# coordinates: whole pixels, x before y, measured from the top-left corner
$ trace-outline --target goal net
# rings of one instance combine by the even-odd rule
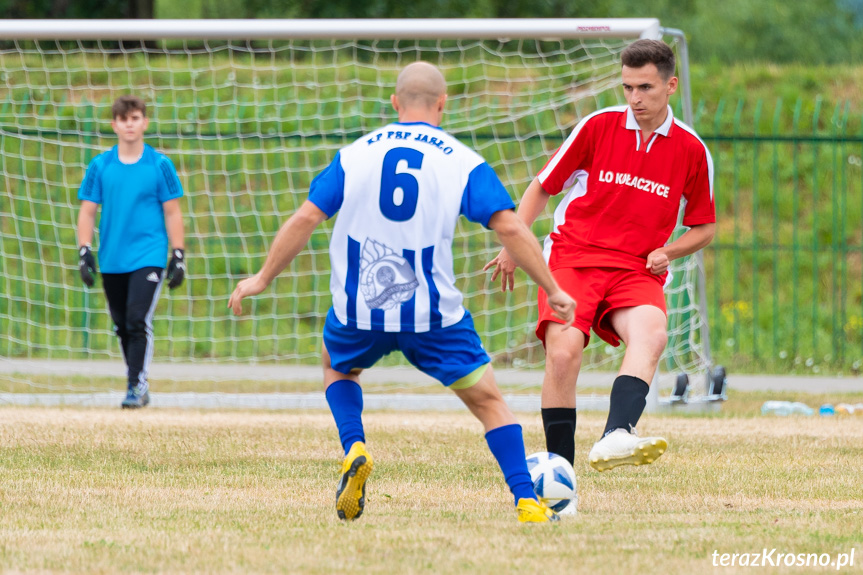
[[[449,96],[443,127],[484,156],[516,199],[579,120],[596,109],[623,102],[619,79],[621,51],[635,38],[662,36],[657,20],[193,21],[21,21],[0,23],[0,145],[6,188],[0,207],[0,363],[122,358],[100,285],[87,290],[78,278],[76,250],[77,190],[90,159],[117,142],[110,126],[112,101],[125,93],[144,97],[151,122],[145,141],[172,158],[183,184],[188,260],[187,280],[178,290],[163,293],[155,314],[155,362],[196,363],[218,381],[222,364],[317,365],[324,317],[330,304],[328,246],[330,221],[319,229],[293,265],[263,294],[246,302],[247,317],[235,320],[225,305],[235,283],[259,269],[278,227],[306,199],[309,183],[332,159],[339,148],[396,117],[388,103],[399,69],[418,58],[437,64],[447,79]],[[484,344],[498,367],[541,369],[545,355],[534,335],[537,287],[519,270],[515,292],[505,294],[481,269],[499,250],[493,233],[462,220],[454,244],[455,273]],[[670,341],[660,368],[663,373],[704,374],[709,362],[703,299],[698,292],[699,260],[693,257],[673,263],[674,280],[667,289]],[[0,374],[0,391],[80,389],[81,383],[8,375]],[[613,371],[623,352],[593,338],[584,355],[584,370]],[[549,232],[555,199],[533,229],[541,239]],[[676,116],[685,117],[687,101],[674,100]],[[678,36],[664,35],[667,42],[679,50]],[[386,359],[390,366],[404,361],[394,355]]]

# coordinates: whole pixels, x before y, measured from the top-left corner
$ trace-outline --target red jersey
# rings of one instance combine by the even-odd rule
[[[582,120],[537,176],[543,189],[551,195],[567,192],[554,213],[554,229],[545,241],[544,254],[551,270],[566,267],[608,267],[645,271],[647,254],[666,244],[676,225],[681,199],[686,199],[683,225],[690,226],[715,222],[713,191],[713,164],[708,149],[691,127],[674,120],[670,106],[666,120],[645,143],[637,122],[628,105],[598,110]]]

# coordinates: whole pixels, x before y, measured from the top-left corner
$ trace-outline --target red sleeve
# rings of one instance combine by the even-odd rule
[[[575,128],[563,144],[549,160],[537,176],[544,191],[551,195],[556,195],[565,189],[567,183],[575,172],[579,170],[589,170],[592,162],[594,145],[595,144],[593,136],[598,117],[591,115],[582,120]]]
[[[690,163],[690,172],[683,195],[687,200],[684,211],[683,225],[688,227],[703,224],[716,222],[713,188],[713,168],[712,159],[708,150],[703,145]]]

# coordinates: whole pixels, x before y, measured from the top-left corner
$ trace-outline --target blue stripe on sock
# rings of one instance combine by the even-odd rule
[[[359,279],[360,263],[360,243],[348,236],[348,262],[346,282],[345,288],[347,296],[347,326],[353,328],[357,328],[357,296]]]
[[[430,329],[437,329],[442,327],[442,316],[439,310],[440,300],[440,294],[435,284],[433,277],[433,264],[434,246],[430,246],[422,249],[422,265],[424,275],[428,284],[430,304]]]
[[[415,328],[415,315],[416,293],[414,292],[410,299],[402,303],[400,312],[401,332],[414,332]],[[416,272],[415,261],[415,250],[403,249],[403,256],[409,264],[414,272]]]

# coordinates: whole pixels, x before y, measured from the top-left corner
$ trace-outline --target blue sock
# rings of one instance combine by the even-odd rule
[[[517,424],[510,424],[492,430],[486,433],[485,437],[492,453],[497,460],[516,503],[523,498],[529,498],[536,499],[526,462],[526,457],[521,426]]]
[[[339,432],[340,440],[346,455],[354,443],[358,441],[365,442],[364,431],[362,421],[363,400],[361,387],[355,382],[348,380],[340,380],[331,384],[326,390],[325,394]]]

